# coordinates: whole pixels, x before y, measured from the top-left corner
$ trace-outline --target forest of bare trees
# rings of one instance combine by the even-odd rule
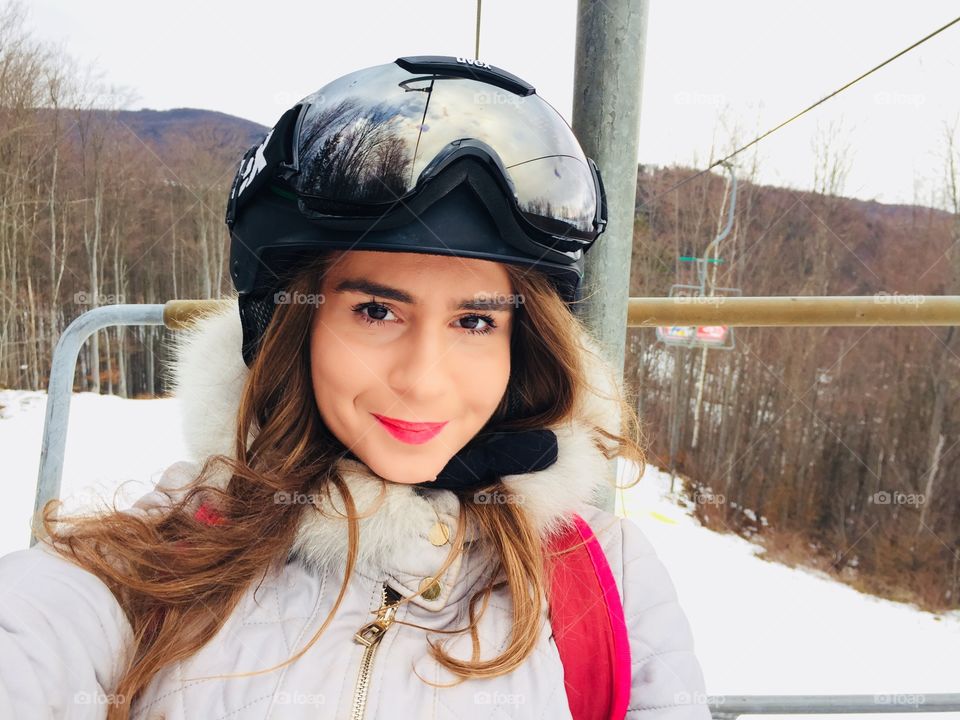
[[[813,565],[868,591],[938,609],[960,607],[960,410],[960,345],[953,327],[858,327],[850,328],[737,328],[733,351],[669,347],[657,342],[651,329],[629,331],[627,379],[637,384],[639,407],[649,435],[651,462],[663,467],[674,466],[705,525],[759,539],[772,559]],[[815,190],[801,192],[740,182],[735,223],[716,268],[716,285],[740,288],[744,295],[871,295],[880,303],[920,302],[918,295],[960,294],[960,195],[957,178],[960,161],[956,126],[943,133],[944,181],[938,208],[884,205],[840,198],[846,163],[843,150],[822,145],[816,155]],[[669,191],[693,172],[674,168],[640,171],[631,296],[667,295],[673,282],[693,282],[690,266],[678,262],[679,255],[698,256],[717,233],[729,193],[726,177],[710,173]],[[671,458],[671,430],[679,437]]]
[[[127,99],[72,63],[68,57],[32,40],[24,22],[24,6],[14,2],[0,10],[0,386],[44,389],[53,347],[62,329],[79,314],[99,305],[121,302],[152,303],[179,297],[212,298],[230,288],[226,270],[227,237],[223,221],[224,201],[239,157],[251,142],[250,128],[203,118],[196,122],[178,115],[178,127],[157,130],[150,117],[161,113],[120,111]],[[152,395],[164,389],[157,362],[162,328],[113,328],[94,335],[80,354],[76,389],[125,396]]]
[[[626,378],[636,388],[654,465],[675,467],[702,521],[710,527],[758,538],[776,560],[815,565],[866,590],[938,609],[960,607],[960,390],[960,340],[952,328],[863,328],[736,329],[736,348],[728,352],[665,348],[649,329],[629,331]],[[176,298],[211,298],[232,290],[226,271],[228,240],[222,216],[229,183],[242,152],[259,138],[260,126],[204,111],[124,111],[127,100],[53,50],[33,41],[25,28],[23,7],[14,2],[0,12],[0,387],[45,389],[55,340],[70,321],[98,304],[163,302]],[[914,294],[960,294],[960,149],[955,128],[945,133],[941,208],[883,205],[841,198],[847,158],[826,141],[815,155],[813,192],[764,187],[751,182],[756,168],[742,170],[735,222],[716,269],[718,285],[742,288],[744,295],[875,295],[878,302],[911,302]],[[726,177],[708,173],[668,193],[691,170],[640,168],[631,296],[666,295],[672,283],[693,281],[678,256],[700,254],[717,232],[729,194]],[[162,328],[117,328],[99,332],[81,351],[74,389],[135,397],[164,393]]]

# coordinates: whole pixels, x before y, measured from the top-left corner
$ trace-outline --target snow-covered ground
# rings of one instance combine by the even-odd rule
[[[760,547],[735,536],[718,534],[699,525],[682,505],[668,499],[669,477],[651,465],[639,484],[618,497],[618,511],[636,522],[648,536],[670,572],[691,625],[709,694],[918,694],[960,692],[960,612],[938,617],[905,605],[867,596],[821,575],[767,562],[754,556]],[[62,492],[68,508],[91,503],[95,497],[109,497],[121,481],[130,480],[117,502],[127,505],[154,483],[166,466],[184,457],[176,399],[127,400],[84,393],[73,396]],[[32,512],[46,398],[44,393],[0,390],[0,450],[6,482],[6,496],[0,515],[0,554],[27,546],[29,537],[28,517]]]
[[[816,571],[803,571],[756,558],[760,546],[731,534],[719,534],[701,526],[681,505],[668,499],[670,475],[650,466],[638,485],[622,493],[617,510],[640,525],[671,573],[681,602],[688,616],[710,694],[911,694],[960,692],[960,612],[939,616],[859,592]]]
[[[126,481],[117,500],[119,505],[128,505],[157,481],[163,469],[184,456],[177,400],[172,399],[130,400],[91,393],[76,393],[72,396],[61,493],[67,510],[113,500],[113,491]],[[30,534],[29,519],[33,508],[40,457],[46,398],[46,392],[0,390],[0,456],[6,483],[5,501],[0,512],[0,554],[28,546]]]

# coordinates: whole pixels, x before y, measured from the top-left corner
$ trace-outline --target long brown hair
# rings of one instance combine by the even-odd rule
[[[215,454],[206,459],[197,479],[161,513],[138,514],[113,510],[96,514],[58,517],[56,499],[42,508],[43,538],[65,557],[101,578],[119,601],[133,629],[133,649],[108,710],[108,719],[128,718],[132,703],[162,668],[192,656],[216,634],[251,585],[287,561],[302,512],[319,512],[313,505],[274,502],[277,493],[340,493],[348,513],[348,555],[344,582],[329,616],[307,645],[282,664],[245,675],[271,671],[296,660],[316,642],[339,609],[356,560],[360,517],[336,466],[345,449],[323,424],[312,392],[309,333],[314,305],[278,304],[241,393],[233,458]],[[533,652],[539,636],[541,612],[550,575],[546,550],[522,503],[475,503],[464,497],[449,556],[435,575],[439,578],[462,550],[467,523],[476,528],[494,569],[487,584],[469,599],[470,625],[453,633],[471,632],[473,659],[463,660],[446,655],[442,645],[428,640],[429,654],[458,678],[491,677],[511,672]],[[550,427],[571,420],[584,393],[600,391],[590,386],[576,331],[583,328],[544,275],[507,264],[515,294],[520,298],[513,325],[510,387],[483,431]],[[503,653],[480,662],[477,625],[493,592],[506,585],[514,600],[511,638]],[[621,420],[620,434],[594,427],[596,445],[610,460],[618,455],[643,466],[640,425],[632,404],[617,384],[616,391]],[[337,255],[327,252],[292,271],[284,284],[290,291],[307,294],[316,290]],[[196,518],[194,511],[201,500],[217,510],[224,522],[212,525]],[[505,421],[509,391],[517,392],[522,408],[519,420]],[[509,493],[499,481],[488,491]],[[209,483],[217,472],[229,481]]]

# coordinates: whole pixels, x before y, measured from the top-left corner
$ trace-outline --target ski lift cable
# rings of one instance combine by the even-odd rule
[[[476,24],[475,37],[475,59],[479,61],[480,30],[481,18],[481,10],[482,0],[477,0]]]
[[[869,70],[809,106],[736,150],[693,175],[677,183],[643,204],[647,205],[653,201],[693,180],[720,165],[774,133],[818,106],[837,95],[898,58],[914,49],[960,21],[959,16]]]

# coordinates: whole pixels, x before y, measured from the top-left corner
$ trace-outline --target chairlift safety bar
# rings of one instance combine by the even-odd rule
[[[867,296],[828,296],[812,297],[782,296],[750,297],[715,295],[711,296],[637,297],[628,299],[628,327],[684,326],[777,327],[810,326],[941,326],[960,325],[960,296],[931,296],[882,294]]]
[[[763,326],[772,327],[807,326],[929,326],[960,325],[960,296],[879,295],[874,296],[804,297],[736,297],[722,296],[629,298],[627,327],[645,327],[691,325]],[[88,337],[100,329],[118,325],[162,325],[172,330],[185,329],[199,316],[235,303],[231,300],[173,300],[163,304],[122,304],[97,307],[82,314],[71,322],[61,335],[54,350],[50,377],[34,511],[38,512],[48,500],[59,497],[70,404],[77,358],[81,347]],[[31,546],[37,539],[31,534]]]

